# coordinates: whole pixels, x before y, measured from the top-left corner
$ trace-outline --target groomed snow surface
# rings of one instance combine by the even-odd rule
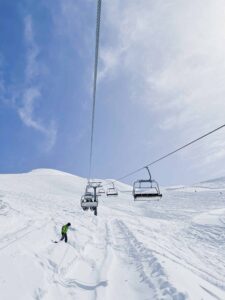
[[[85,212],[80,208],[80,199],[86,184],[86,180],[69,174],[52,170],[36,170],[27,174],[7,175],[0,175],[0,300],[68,300],[72,299],[83,300],[132,300],[169,299],[178,300],[225,299],[225,179],[214,180],[189,187],[180,186],[163,190],[163,198],[158,202],[134,202],[128,186],[118,183],[119,197],[100,196],[97,218],[91,211]],[[70,221],[72,226],[68,234],[69,240],[68,244],[61,242],[55,245],[51,240],[59,239],[61,226]]]

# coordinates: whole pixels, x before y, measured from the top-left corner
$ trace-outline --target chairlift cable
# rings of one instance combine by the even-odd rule
[[[147,167],[151,166],[172,155],[185,148],[191,145],[208,136],[220,130],[225,127],[225,124],[222,125],[214,129],[199,137],[180,147],[173,151],[168,153],[144,166],[129,173],[115,180],[114,181],[114,182],[118,181],[122,181],[121,180],[131,176],[132,175],[133,175]]]
[[[101,14],[101,6],[102,0],[98,0],[97,9],[96,28],[96,40],[95,53],[94,72],[93,91],[93,98],[92,113],[91,132],[90,150],[89,163],[89,177],[88,175],[89,180],[87,181],[90,181],[92,169],[93,148],[94,129],[95,115],[96,96],[97,80],[98,63],[99,49],[99,38],[100,34]]]

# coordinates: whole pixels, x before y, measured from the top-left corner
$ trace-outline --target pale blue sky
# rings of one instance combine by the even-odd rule
[[[167,1],[139,0],[102,0],[102,21],[100,45],[99,77],[97,91],[95,135],[94,137],[93,176],[100,178],[118,178],[172,150],[225,122],[225,42],[224,38],[225,18],[225,5],[223,0],[173,0]],[[24,172],[37,168],[53,168],[73,173],[87,178],[89,153],[92,94],[96,0],[82,0],[16,1],[0,0],[0,117],[0,173]],[[213,136],[151,168],[153,175],[162,185],[189,183],[219,176],[225,175],[225,131],[223,130]],[[142,177],[145,173],[140,172],[137,177]],[[134,175],[128,182],[136,178]]]

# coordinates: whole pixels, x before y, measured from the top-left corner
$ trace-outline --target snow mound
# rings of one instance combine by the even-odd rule
[[[72,174],[57,170],[49,169],[41,168],[39,169],[35,169],[29,172],[28,174],[37,175],[48,175],[50,176],[55,175],[70,176],[74,176],[76,175],[72,175]]]

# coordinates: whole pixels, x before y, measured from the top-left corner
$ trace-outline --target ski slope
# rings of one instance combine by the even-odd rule
[[[86,184],[85,179],[65,173],[53,170],[39,169],[26,174],[0,175],[0,300],[68,300],[72,299],[85,300],[144,300],[157,299],[190,300],[225,299],[225,178],[202,183],[189,187],[164,188],[161,202],[144,202],[134,203],[130,192],[131,187],[118,182],[119,197],[107,197],[101,195],[97,218],[90,212],[83,212],[80,207],[80,199]],[[51,240],[59,239],[61,226],[69,221],[73,225],[68,234],[69,242],[54,244]]]

